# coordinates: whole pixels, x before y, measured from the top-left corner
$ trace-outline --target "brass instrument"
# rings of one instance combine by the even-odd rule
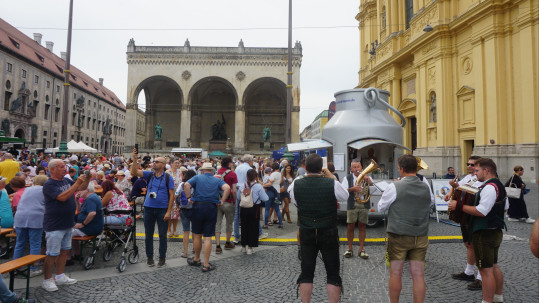
[[[364,179],[363,181],[364,176],[380,168],[379,167],[378,165],[375,161],[371,159],[371,163],[363,170],[357,178],[354,186],[362,185],[362,190],[359,192],[355,192],[354,195],[355,201],[359,203],[363,204],[368,202],[370,198],[370,195],[368,183]],[[361,200],[361,196],[363,196],[366,198],[362,199]]]
[[[425,161],[418,157],[415,157],[417,161],[418,167],[417,166],[417,171],[421,170],[422,169],[428,170],[429,168],[429,167],[426,163]]]

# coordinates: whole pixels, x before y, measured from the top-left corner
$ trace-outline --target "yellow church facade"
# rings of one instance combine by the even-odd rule
[[[360,54],[359,87],[375,87],[391,92],[390,104],[404,114],[407,123],[404,132],[404,144],[429,164],[430,168],[425,174],[445,174],[448,167],[452,166],[461,173],[466,173],[466,160],[472,154],[491,158],[497,163],[499,176],[504,180],[511,174],[515,165],[524,166],[524,180],[537,180],[539,176],[539,13],[539,0],[361,0],[357,19],[359,23],[360,43]]]

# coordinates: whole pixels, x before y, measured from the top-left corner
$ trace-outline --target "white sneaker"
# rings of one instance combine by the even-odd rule
[[[57,291],[58,289],[58,287],[57,287],[54,279],[52,278],[44,280],[42,284],[42,288],[49,292]]]
[[[255,251],[251,248],[248,248],[247,251],[247,255],[252,255],[254,252]]]
[[[76,279],[72,279],[68,277],[68,276],[64,274],[61,279],[55,279],[57,285],[68,285],[77,283],[77,281]]]
[[[239,252],[243,253],[247,253],[245,252],[247,251],[245,246],[242,246],[241,251]]]
[[[527,218],[524,222],[529,224],[533,224],[536,220],[535,219]]]
[[[268,237],[268,233],[261,233],[263,234],[259,235],[259,239],[264,239]]]
[[[38,269],[30,272],[30,276],[31,278],[39,275],[43,274],[43,271],[40,269]]]
[[[508,217],[510,218],[506,219],[511,222],[517,222],[521,220],[517,219]]]

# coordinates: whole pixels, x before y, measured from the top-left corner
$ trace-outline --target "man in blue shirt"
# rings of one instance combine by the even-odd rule
[[[213,176],[213,167],[211,163],[205,162],[199,170],[203,173],[192,178],[184,184],[184,190],[190,203],[193,203],[192,220],[193,245],[195,252],[194,258],[187,259],[188,265],[201,266],[200,255],[202,244],[202,235],[204,235],[204,246],[203,250],[204,256],[204,263],[202,269],[203,273],[215,269],[215,266],[209,262],[212,244],[211,239],[215,234],[215,230],[217,218],[217,205],[223,205],[230,193],[230,186],[220,179]],[[190,195],[191,191],[191,187],[195,189],[192,198]],[[222,197],[219,197],[221,189],[223,192]]]
[[[147,264],[150,268],[154,266],[153,255],[153,236],[155,229],[155,225],[157,222],[159,237],[159,261],[156,267],[161,267],[165,266],[167,247],[167,235],[168,223],[175,198],[174,191],[175,190],[173,178],[165,172],[166,160],[160,156],[153,161],[153,172],[138,170],[137,162],[138,158],[137,150],[133,149],[133,164],[131,167],[131,175],[144,178],[148,183],[146,196],[144,204],[145,247],[146,245]]]
[[[77,280],[69,278],[64,274],[66,259],[71,249],[71,237],[76,207],[74,193],[87,188],[90,179],[85,176],[81,176],[74,182],[64,177],[66,170],[66,165],[61,159],[54,159],[48,163],[50,168],[51,178],[46,181],[43,186],[43,192],[45,199],[45,210],[43,222],[43,228],[46,234],[46,241],[47,255],[44,265],[44,279],[42,287],[48,291],[58,291],[57,285],[70,284],[75,284]],[[52,271],[54,266],[56,266],[56,276],[52,278]]]

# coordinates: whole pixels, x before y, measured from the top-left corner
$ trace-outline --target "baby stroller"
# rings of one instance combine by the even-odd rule
[[[98,239],[96,246],[96,250],[92,253],[93,257],[102,243],[105,248],[103,254],[103,260],[107,262],[111,260],[113,252],[117,247],[123,247],[120,261],[116,268],[121,272],[125,271],[127,262],[134,264],[138,262],[139,256],[138,246],[136,244],[136,228],[135,211],[134,208],[130,210],[118,210],[108,211],[104,208],[105,222],[102,235]],[[110,224],[107,220],[107,216],[116,214],[117,215],[129,215],[126,219],[125,224]]]

